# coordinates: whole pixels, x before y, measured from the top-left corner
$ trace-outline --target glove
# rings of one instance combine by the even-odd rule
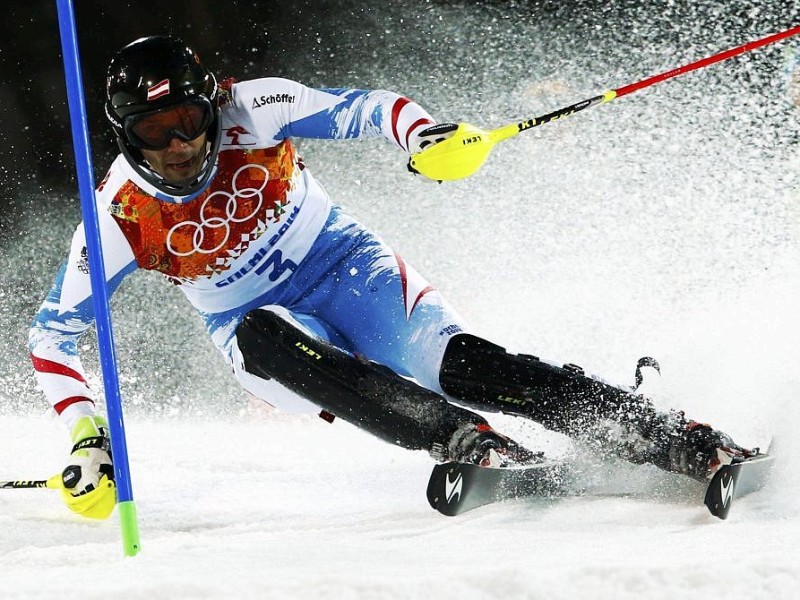
[[[62,486],[61,495],[70,510],[85,517],[97,519],[107,519],[116,504],[116,492],[107,421],[101,416],[81,417],[73,428],[71,434],[74,445],[70,457],[70,463],[63,471],[61,477]]]
[[[459,126],[454,123],[441,123],[427,128],[423,130],[413,138],[409,145],[409,150],[412,155],[423,151],[428,148],[453,136]],[[423,181],[429,182],[434,181],[423,175],[413,168],[410,159],[407,165],[408,170]]]

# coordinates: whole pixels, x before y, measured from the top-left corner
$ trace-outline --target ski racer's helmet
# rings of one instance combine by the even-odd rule
[[[112,59],[107,73],[105,111],[114,131],[122,154],[137,173],[159,190],[173,197],[193,195],[203,189],[214,171],[220,144],[219,94],[216,80],[212,72],[201,63],[198,55],[181,40],[171,36],[151,36],[139,39],[122,48]],[[168,181],[149,166],[142,153],[142,149],[159,150],[168,146],[173,136],[188,142],[206,132],[208,150],[199,173],[186,181]]]

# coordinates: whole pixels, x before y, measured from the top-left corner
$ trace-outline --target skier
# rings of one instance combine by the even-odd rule
[[[196,53],[175,37],[156,36],[139,39],[121,49],[109,64],[105,108],[121,152],[96,190],[107,282],[111,292],[137,268],[159,271],[180,289],[203,318],[211,337],[245,390],[288,411],[311,410],[344,419],[390,443],[427,451],[436,459],[495,466],[536,461],[538,455],[493,429],[475,410],[518,415],[592,444],[597,450],[705,480],[735,456],[750,455],[725,434],[687,419],[680,411],[661,412],[632,389],[610,385],[571,365],[558,366],[527,355],[515,355],[473,334],[446,300],[377,236],[334,204],[298,155],[290,138],[384,138],[408,154],[449,137],[456,125],[438,123],[416,103],[393,92],[346,89],[315,89],[281,78],[218,82]],[[94,321],[83,225],[74,234],[69,255],[33,322],[28,343],[39,384],[72,435],[73,448],[63,476],[63,498],[71,510],[88,517],[106,518],[114,508],[115,492],[106,420],[98,414],[78,356],[79,338]],[[293,391],[296,395],[276,394],[276,384]]]

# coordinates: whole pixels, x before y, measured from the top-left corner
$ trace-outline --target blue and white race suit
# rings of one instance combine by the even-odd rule
[[[452,335],[463,330],[463,322],[435,289],[370,231],[336,207],[297,155],[291,137],[338,139],[382,136],[406,152],[417,133],[434,121],[417,103],[391,92],[344,89],[312,89],[287,79],[266,78],[227,84],[227,101],[221,109],[222,139],[215,173],[204,190],[189,197],[169,197],[141,178],[121,155],[114,161],[96,193],[107,282],[112,294],[125,276],[139,268],[159,271],[180,288],[202,317],[215,344],[229,362],[241,384],[252,393],[287,410],[312,410],[310,403],[284,395],[270,395],[268,383],[245,372],[235,342],[235,329],[248,311],[270,306],[293,318],[316,335],[344,349],[383,364],[433,390],[441,391],[437,377],[444,349]],[[94,414],[94,400],[79,359],[79,339],[94,321],[83,224],[73,235],[69,256],[34,320],[29,334],[29,347],[38,382],[59,415],[70,428],[79,417]]]

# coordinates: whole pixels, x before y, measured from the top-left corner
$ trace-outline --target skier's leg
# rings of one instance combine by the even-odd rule
[[[332,340],[334,344],[389,368],[396,373],[412,378],[424,387],[439,393],[439,365],[450,337],[466,329],[463,319],[444,299],[443,295],[374,233],[347,215],[335,209],[330,225],[320,235],[307,260],[292,277],[296,283],[299,275],[304,292],[299,300],[288,303],[276,301],[268,304],[282,304],[297,315],[304,314],[318,319],[340,335],[345,344]]]
[[[445,398],[398,375],[385,366],[359,358],[323,340],[306,322],[301,324],[287,311],[278,307],[266,307],[249,312],[236,330],[236,342],[244,371],[263,380],[273,379],[323,409],[390,443],[410,449],[426,450],[438,459],[480,463],[493,460],[492,450],[517,462],[533,457],[511,440],[493,431],[481,416],[450,404]]]
[[[440,382],[445,393],[476,409],[491,410],[528,417],[549,428],[591,443],[600,451],[613,453],[634,462],[650,462],[664,469],[689,475],[702,481],[710,477],[722,461],[729,461],[732,456],[750,452],[739,447],[725,434],[706,425],[687,420],[681,412],[664,412],[656,410],[651,401],[629,389],[613,385],[585,374],[581,368],[574,365],[555,366],[532,356],[510,354],[501,347],[470,334],[458,334],[449,341],[440,370]]]
[[[492,430],[481,416],[450,404],[439,392],[438,373],[447,340],[461,329],[460,319],[433,288],[373,233],[335,207],[308,255],[283,288],[278,288],[257,306],[270,310],[247,310],[245,314],[215,316],[209,327],[218,346],[226,350],[238,380],[249,390],[270,402],[280,396],[275,381],[294,392],[289,408],[297,411],[299,402],[311,403],[385,440],[406,448],[429,450],[437,459],[482,462],[494,450],[489,462],[522,461],[532,456],[513,441]],[[274,403],[285,409],[286,402]]]

